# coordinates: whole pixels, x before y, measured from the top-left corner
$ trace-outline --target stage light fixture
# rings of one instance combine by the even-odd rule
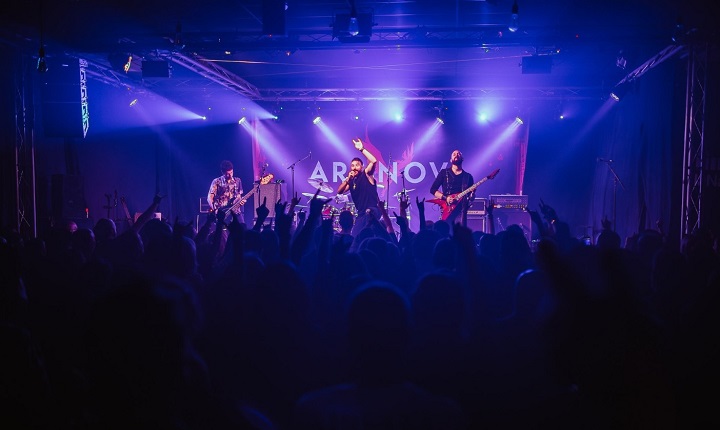
[[[447,109],[444,105],[444,104],[441,100],[440,105],[434,107],[433,109],[437,111],[436,120],[438,123],[443,124],[445,123],[445,116]]]
[[[357,13],[354,0],[352,0],[351,5],[351,10],[349,23],[348,28],[348,33],[352,36],[357,36],[359,33],[359,26],[358,22]]]
[[[316,116],[313,120],[312,122],[316,125],[320,123],[321,122],[321,118],[320,116]]]
[[[37,70],[39,73],[43,73],[47,72],[48,68],[46,60],[45,55],[44,47],[41,45],[39,49],[38,55]]]
[[[138,100],[139,99],[135,98],[129,103],[129,107],[133,107],[134,106],[138,103]]]
[[[123,67],[123,71],[127,74],[129,71],[131,67],[132,61],[132,55],[129,55],[127,61],[124,65]]]
[[[516,32],[519,28],[519,15],[518,11],[519,11],[518,5],[516,0],[515,0],[512,7],[511,12],[511,18],[509,26],[508,25],[508,30],[512,32]]]
[[[518,125],[523,125],[524,123],[522,119],[518,116],[516,116],[515,121]]]
[[[238,124],[243,124],[247,122],[247,121],[246,117],[243,116],[238,122]]]
[[[350,0],[351,11],[347,12],[339,12],[335,14],[333,22],[333,38],[337,38],[340,42],[361,43],[366,43],[370,41],[373,23],[373,11],[369,8],[364,8],[358,11],[354,0]]]

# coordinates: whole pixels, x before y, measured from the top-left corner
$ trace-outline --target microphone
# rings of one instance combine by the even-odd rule
[[[599,162],[613,163],[613,160],[611,159],[606,159],[598,157],[597,160]]]

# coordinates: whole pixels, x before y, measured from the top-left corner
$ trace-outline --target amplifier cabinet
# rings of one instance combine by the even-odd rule
[[[525,210],[528,206],[528,195],[495,194],[488,197],[494,209],[506,209]]]

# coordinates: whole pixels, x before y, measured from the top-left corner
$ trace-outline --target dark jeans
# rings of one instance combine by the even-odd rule
[[[361,230],[370,224],[373,219],[379,220],[381,215],[379,208],[369,208],[361,213],[359,213],[352,228],[351,233],[353,237],[357,236]]]

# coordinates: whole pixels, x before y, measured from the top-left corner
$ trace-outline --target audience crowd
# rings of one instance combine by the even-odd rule
[[[659,230],[645,230],[623,243],[609,224],[588,244],[571,236],[567,224],[546,204],[531,215],[540,239],[531,243],[517,225],[495,234],[425,219],[424,201],[417,201],[421,230],[410,232],[402,201],[400,215],[385,212],[354,237],[349,234],[354,217],[341,213],[339,228],[322,216],[324,201],[313,197],[308,211],[294,216],[297,200],[276,203],[273,220],[265,203],[258,208],[254,225],[221,222],[224,217],[211,214],[197,230],[190,224],[151,219],[161,201],[159,196],[132,226],[100,218],[92,229],[61,221],[37,237],[24,237],[9,227],[0,232],[0,331],[1,335],[0,420],[4,429],[522,429],[709,428],[720,420],[714,412],[719,356],[720,279],[717,239],[708,231],[695,231],[679,246],[671,244]]]

